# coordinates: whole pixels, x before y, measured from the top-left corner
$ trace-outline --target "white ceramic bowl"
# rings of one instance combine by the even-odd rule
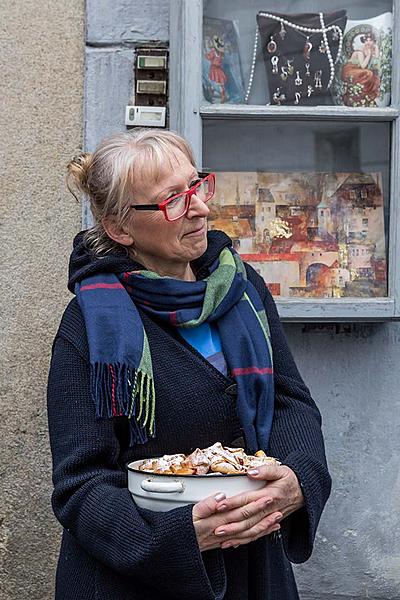
[[[266,481],[253,480],[245,475],[224,475],[216,473],[204,475],[195,475],[179,476],[148,473],[139,470],[139,466],[143,461],[139,460],[128,464],[128,488],[138,506],[144,508],[156,511],[168,511],[189,504],[194,504],[205,498],[218,492],[223,492],[229,497],[245,491],[253,491],[265,487]]]

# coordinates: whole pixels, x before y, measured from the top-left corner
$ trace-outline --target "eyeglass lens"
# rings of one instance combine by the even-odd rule
[[[172,200],[166,205],[166,209],[167,213],[169,219],[176,219],[184,215],[186,211],[187,198],[187,194],[185,193],[177,197]],[[198,186],[195,191],[195,195],[204,202],[208,202],[212,196],[214,192],[214,187],[213,183],[210,179],[206,179],[201,182]]]

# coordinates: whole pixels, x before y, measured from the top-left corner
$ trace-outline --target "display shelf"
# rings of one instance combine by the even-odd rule
[[[246,105],[242,104],[232,105],[226,104],[222,105],[202,104],[200,107],[200,114],[203,119],[224,118],[229,119],[233,118],[248,119],[257,118],[274,120],[279,119],[289,120],[294,119],[316,120],[361,121],[394,121],[399,115],[399,110],[393,107],[381,108],[356,108],[333,106],[302,107],[286,106],[278,106]]]
[[[394,319],[395,311],[395,303],[393,299],[387,298],[364,299],[360,298],[320,299],[312,299],[306,298],[302,299],[278,298],[276,302],[279,314],[283,321],[292,322],[353,322],[358,321],[367,322],[373,322]],[[400,315],[396,318],[400,321]]]

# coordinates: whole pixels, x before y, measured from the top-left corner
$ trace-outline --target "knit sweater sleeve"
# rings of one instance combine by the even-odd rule
[[[293,470],[298,479],[304,495],[305,506],[288,517],[282,522],[282,533],[285,552],[290,561],[296,563],[305,562],[311,555],[317,528],[322,512],[331,490],[331,479],[328,471],[321,427],[321,415],[297,368],[287,343],[274,301],[262,278],[247,264],[248,277],[262,296],[270,327],[274,363],[275,401],[275,409],[269,449],[270,454],[278,458]]]
[[[52,503],[55,515],[66,530],[75,537],[86,552],[116,572],[134,577],[140,590],[141,581],[145,589],[150,585],[161,597],[170,595],[177,599],[212,600],[223,598],[226,583],[221,550],[200,553],[192,520],[192,509],[190,505],[163,513],[142,509],[136,506],[127,488],[127,475],[123,465],[119,463],[119,444],[112,419],[95,419],[95,411],[89,388],[89,364],[70,341],[58,335],[54,344],[48,384],[48,419],[53,462],[53,476],[54,488]]]

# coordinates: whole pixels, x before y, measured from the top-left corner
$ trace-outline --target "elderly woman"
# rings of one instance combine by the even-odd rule
[[[261,277],[234,252],[231,241],[222,231],[207,232],[208,202],[214,194],[214,175],[198,173],[188,142],[169,131],[139,129],[104,140],[93,154],[83,154],[69,163],[69,176],[79,189],[89,197],[95,225],[76,237],[70,263],[69,288],[76,295],[66,309],[54,342],[48,389],[48,413],[54,472],[53,510],[64,529],[56,579],[56,600],[216,600],[295,600],[298,596],[290,563],[309,559],[319,518],[330,491],[330,479],[326,465],[320,415],[298,371],[286,343],[272,297]],[[260,468],[247,476],[267,482],[263,489],[226,498],[222,492],[191,505],[161,513],[137,507],[127,489],[127,462],[207,447],[218,441],[227,446],[243,445],[250,454],[259,448],[278,458],[283,465]]]

